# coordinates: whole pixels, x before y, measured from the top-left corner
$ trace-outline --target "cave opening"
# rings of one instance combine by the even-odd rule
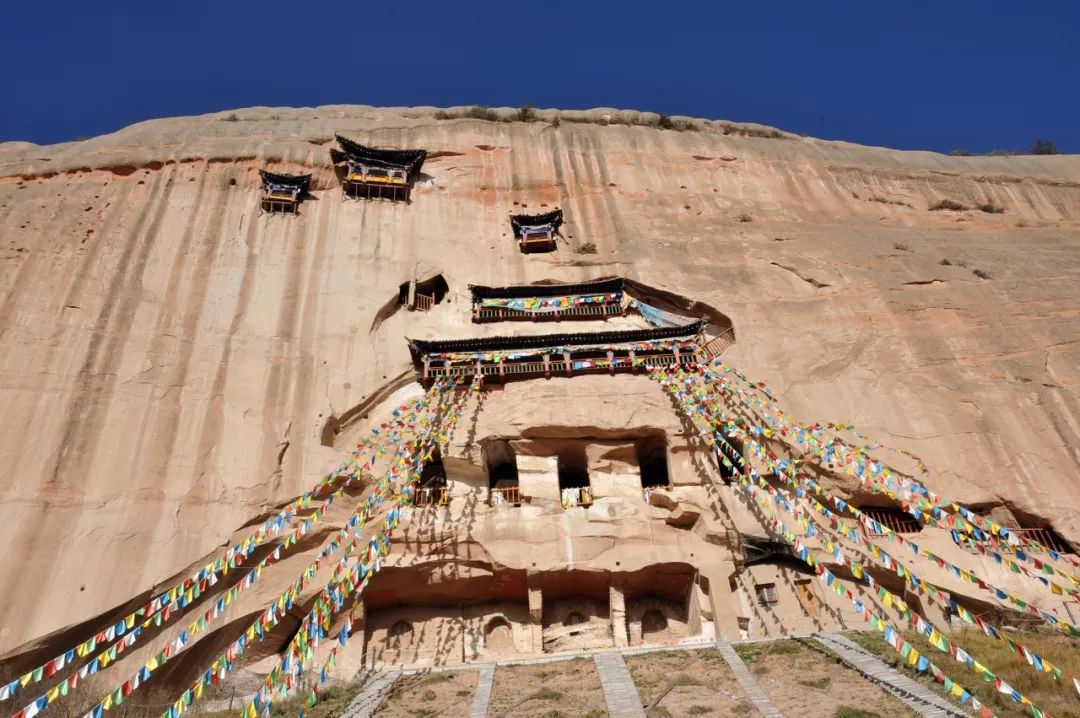
[[[485,467],[487,472],[489,493],[489,503],[493,505],[504,504],[520,505],[519,477],[515,450],[508,440],[500,439],[494,439],[483,443],[482,448]]]
[[[588,462],[585,442],[566,442],[559,447],[557,458],[557,468],[558,482],[562,503],[565,509],[577,506],[590,506],[594,500],[589,477]]]
[[[448,492],[447,477],[439,447],[435,447],[430,458],[423,464],[419,481],[419,486],[416,490],[415,499],[415,506],[445,505],[448,500]]]
[[[662,435],[651,435],[638,440],[636,444],[641,486],[645,489],[667,487],[670,483],[668,467],[666,438]]]
[[[402,283],[399,287],[398,303],[408,309],[420,311],[428,311],[435,305],[442,303],[449,293],[449,285],[442,274],[438,274],[423,280],[414,280]]]
[[[726,443],[719,442],[714,445],[714,455],[720,475],[725,484],[730,485],[737,482],[740,475],[748,474],[749,468],[745,463],[745,446],[741,439],[734,437],[726,437]]]

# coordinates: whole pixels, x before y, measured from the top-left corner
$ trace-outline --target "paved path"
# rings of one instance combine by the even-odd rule
[[[370,718],[381,704],[386,694],[400,675],[400,672],[385,671],[371,674],[364,684],[362,689],[348,705],[340,718]]]
[[[847,664],[869,680],[879,685],[882,689],[901,700],[913,710],[923,716],[930,718],[965,718],[968,714],[928,688],[884,663],[881,659],[839,634],[823,633],[814,635],[816,640],[838,656]]]
[[[613,718],[645,718],[645,713],[635,685],[621,653],[615,652],[602,652],[594,655],[594,660],[601,682],[609,714]]]
[[[485,718],[487,714],[493,682],[495,668],[494,664],[488,663],[481,667],[472,705],[469,716],[471,718]]]
[[[761,689],[742,660],[735,651],[730,643],[721,643],[717,648],[732,670],[735,678],[747,695],[751,702],[760,714],[766,718],[784,718],[783,714],[774,706]]]

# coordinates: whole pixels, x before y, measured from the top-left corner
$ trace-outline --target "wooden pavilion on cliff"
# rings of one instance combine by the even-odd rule
[[[548,252],[556,250],[556,238],[563,221],[563,214],[561,209],[557,208],[550,212],[536,215],[520,214],[511,215],[510,220],[512,225],[514,236],[518,241],[520,250],[524,253],[539,252]]]
[[[343,168],[343,188],[346,195],[353,198],[387,198],[395,201],[400,200],[409,201],[413,184],[420,173],[427,154],[425,149],[380,149],[365,146],[338,135],[336,137],[341,149],[330,149],[332,161],[335,165]]]
[[[293,175],[273,173],[265,170],[260,170],[260,174],[263,184],[263,192],[261,200],[261,206],[264,211],[272,213],[298,213],[298,207],[300,202],[307,193],[310,185],[311,174]]]
[[[571,319],[605,319],[623,314],[626,308],[623,277],[610,277],[571,284],[543,284],[494,287],[479,285],[468,285],[472,295],[473,322],[510,321],[557,321]]]
[[[414,363],[425,386],[440,377],[457,377],[467,381],[480,374],[487,380],[503,381],[560,375],[567,376],[595,373],[637,372],[652,367],[698,362],[704,358],[705,320],[698,320],[681,326],[589,333],[557,334],[448,340],[408,340]]]

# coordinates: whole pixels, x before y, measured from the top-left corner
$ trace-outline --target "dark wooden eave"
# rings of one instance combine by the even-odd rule
[[[341,150],[331,148],[330,153],[335,165],[347,160],[370,165],[404,169],[408,171],[410,178],[419,173],[427,156],[427,149],[385,149],[370,147],[354,142],[340,135],[335,135]]]
[[[669,339],[691,339],[702,333],[707,323],[703,320],[698,320],[686,325],[649,329],[627,330],[586,333],[547,334],[504,337],[493,337],[447,340],[429,340],[407,339],[415,358],[431,354],[452,353],[514,351],[555,347],[565,347],[570,351],[576,346],[612,345],[636,343]]]
[[[618,293],[623,291],[624,281],[622,277],[609,277],[572,284],[546,284],[516,285],[501,287],[494,287],[482,285],[469,285],[474,302],[484,299],[499,299],[555,297],[588,294],[603,294]]]

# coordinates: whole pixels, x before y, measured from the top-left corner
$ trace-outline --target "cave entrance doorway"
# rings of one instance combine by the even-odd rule
[[[483,458],[488,477],[489,499],[489,504],[493,506],[506,504],[513,505],[520,505],[521,501],[519,478],[515,451],[509,441],[502,439],[494,439],[482,443]]]
[[[448,492],[447,477],[443,463],[440,449],[435,447],[430,458],[424,463],[419,482],[419,486],[416,490],[414,502],[416,506],[440,506],[448,503]]]
[[[441,273],[423,280],[413,280],[401,284],[399,288],[399,303],[410,310],[421,311],[430,311],[434,305],[442,303],[449,293],[449,285]]]
[[[665,615],[659,609],[649,609],[644,612],[641,623],[642,627],[642,638],[645,643],[663,643],[668,639],[669,635],[668,621]]]
[[[722,442],[716,443],[714,449],[715,457],[720,475],[726,486],[736,483],[741,475],[747,475],[750,467],[744,463],[746,455],[743,440],[733,437],[725,437],[726,444]]]
[[[567,442],[559,447],[557,459],[558,481],[563,508],[570,508],[578,506],[590,506],[593,502],[593,491],[589,480],[588,461],[585,442]]]
[[[668,467],[666,439],[663,435],[642,437],[636,443],[637,457],[644,500],[650,502],[652,491],[657,488],[667,488],[670,484]]]
[[[484,643],[487,653],[497,655],[507,655],[515,652],[512,629],[508,621],[501,617],[494,617],[486,625],[484,631]]]

